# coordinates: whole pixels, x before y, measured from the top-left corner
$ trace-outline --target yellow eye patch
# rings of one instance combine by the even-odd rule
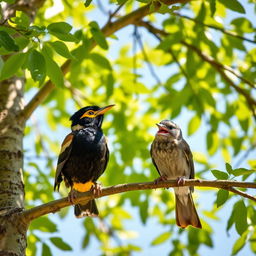
[[[94,118],[96,117],[96,115],[95,111],[91,110],[89,110],[85,112],[80,118],[81,119],[85,117]]]

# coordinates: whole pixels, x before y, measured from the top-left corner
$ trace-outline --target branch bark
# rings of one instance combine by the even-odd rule
[[[256,189],[256,183],[250,182],[244,182],[224,180],[208,180],[190,179],[185,181],[184,185],[189,186],[208,187],[219,188],[227,190],[249,199],[255,201],[256,201],[256,197],[252,196],[234,188],[235,187]],[[98,198],[111,195],[130,191],[163,188],[178,187],[177,180],[172,180],[168,181],[160,182],[157,185],[153,182],[138,183],[122,184],[109,187],[103,189],[101,195],[97,197]],[[61,199],[55,200],[45,204],[26,210],[21,213],[25,223],[27,223],[39,217],[50,213],[54,213],[58,211],[63,208],[71,205],[67,197]],[[94,198],[96,198],[94,194],[91,192],[87,192],[83,193],[80,193],[74,203],[85,203]]]
[[[136,23],[134,22],[140,20],[144,17],[154,12],[157,12],[161,6],[159,2],[156,2],[152,11],[151,7],[151,3],[144,6],[120,18],[113,22],[110,19],[102,29],[103,34],[107,37],[113,34],[119,30],[131,24]],[[42,103],[55,87],[55,86],[50,79],[41,88],[26,106],[20,115],[19,120],[28,120],[31,115],[40,104]],[[70,71],[71,60],[67,60],[61,67],[62,72],[64,76]],[[161,2],[167,5],[172,5],[178,3],[185,3],[191,0],[162,0]],[[95,40],[91,39],[92,42],[90,50],[91,50],[97,45]]]

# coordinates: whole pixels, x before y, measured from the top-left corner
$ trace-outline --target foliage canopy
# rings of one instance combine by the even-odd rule
[[[255,181],[256,159],[252,157],[256,143],[256,111],[255,86],[256,76],[255,5],[253,1],[221,0],[192,1],[188,3],[170,5],[166,1],[132,0],[126,1],[120,0],[103,3],[99,1],[64,1],[46,1],[31,24],[28,14],[20,11],[0,26],[0,79],[4,80],[16,75],[25,77],[25,98],[28,102],[38,90],[42,90],[49,78],[55,86],[27,123],[24,145],[25,155],[24,177],[26,186],[26,206],[30,207],[53,200],[58,195],[53,193],[53,178],[61,141],[69,131],[69,116],[77,109],[90,104],[104,105],[116,103],[115,109],[104,118],[104,132],[108,135],[111,154],[108,168],[100,180],[106,186],[123,183],[154,180],[157,176],[150,159],[149,148],[155,132],[154,124],[163,119],[172,119],[180,124],[186,139],[191,145],[196,165],[196,176],[200,178],[235,179],[246,181]],[[239,235],[237,239],[233,239],[233,249],[226,254],[235,255],[248,243],[251,251],[256,254],[256,224],[255,203],[240,198],[224,190],[209,192],[204,189],[196,190],[195,197],[205,194],[199,201],[198,209],[204,226],[202,230],[189,229],[181,230],[175,227],[173,194],[166,190],[132,192],[99,199],[100,219],[96,220],[88,218],[83,220],[84,231],[80,234],[83,248],[89,247],[91,242],[99,248],[94,255],[128,255],[132,252],[143,253],[143,247],[134,240],[135,230],[129,230],[129,223],[135,218],[145,225],[152,222],[159,227],[160,233],[151,241],[144,238],[145,246],[155,246],[168,245],[170,255],[200,255],[200,247],[214,248],[214,221],[218,221],[219,210],[228,205],[230,209],[225,209],[225,226],[221,226],[223,233],[234,228]],[[32,222],[29,230],[27,255],[52,255],[53,246],[63,251],[72,251],[72,244],[62,239],[58,226],[61,222],[72,227],[71,218],[67,216],[69,210],[65,209],[56,216],[44,216]],[[116,29],[116,33],[109,32],[112,23],[134,13],[138,10],[142,12],[147,5],[151,14],[142,19],[131,19],[122,30]],[[211,197],[214,204],[209,207],[203,206],[207,197]],[[67,190],[62,188],[61,195],[67,195]]]

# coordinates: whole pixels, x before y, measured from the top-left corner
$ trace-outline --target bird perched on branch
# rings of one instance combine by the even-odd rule
[[[84,192],[92,190],[94,194],[98,195],[101,193],[101,189],[100,185],[96,183],[97,179],[102,175],[106,168],[109,158],[109,154],[106,139],[101,128],[104,114],[115,105],[110,105],[102,108],[95,106],[88,106],[81,109],[72,115],[70,119],[72,123],[71,128],[72,132],[67,135],[62,143],[60,155],[59,155],[57,168],[55,178],[54,190],[59,190],[60,183],[64,180],[66,187],[72,187],[68,197],[73,204],[78,192]],[[75,217],[80,218],[86,216],[98,216],[99,213],[94,199],[85,204],[76,204],[74,209]]]
[[[165,180],[177,179],[178,185],[184,185],[184,178],[194,179],[194,165],[191,152],[189,146],[185,140],[183,139],[181,129],[173,122],[168,120],[164,120],[157,124],[158,128],[155,138],[151,146],[151,154],[152,160],[160,176],[156,181],[157,182]],[[176,201],[176,222],[179,227],[186,228],[189,224],[197,228],[202,228],[201,223],[196,210],[192,197],[193,188],[182,186],[174,188]]]

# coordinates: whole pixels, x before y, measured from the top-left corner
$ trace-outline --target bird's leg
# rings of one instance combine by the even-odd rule
[[[77,191],[76,190],[72,188],[69,193],[68,196],[68,201],[73,204],[74,204],[74,201],[77,197]]]
[[[157,184],[162,181],[167,181],[168,179],[167,175],[163,174],[165,175],[161,175],[159,178],[155,179],[154,183]]]
[[[180,186],[184,186],[185,184],[186,177],[184,176],[180,176],[182,177],[178,177],[177,180],[177,184]]]
[[[91,190],[95,196],[99,196],[102,192],[102,187],[100,183],[94,183],[94,184],[91,188]]]

